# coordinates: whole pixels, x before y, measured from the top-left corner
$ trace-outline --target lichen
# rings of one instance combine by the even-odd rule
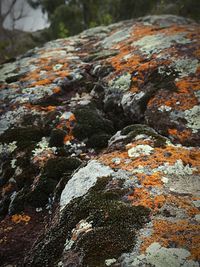
[[[0,143],[0,154],[8,154],[8,155],[13,152],[14,152],[17,147],[17,141],[13,141],[13,142],[7,144],[5,143],[1,144],[3,143]]]
[[[186,110],[184,113],[184,117],[187,121],[187,126],[192,129],[193,134],[194,133],[197,133],[200,129],[200,106],[195,106],[189,110]]]
[[[81,169],[76,173],[74,175],[69,181],[65,187],[61,195],[60,202],[60,206],[62,211],[66,205],[72,200],[75,198],[77,198],[86,194],[90,188],[94,186],[96,182],[99,177],[105,177],[109,176],[113,173],[112,169],[106,166],[104,166],[98,162],[94,160],[93,160],[89,162],[87,166]]]
[[[154,152],[152,151],[154,150],[151,146],[147,145],[138,145],[134,147],[129,149],[128,152],[128,156],[132,158],[136,158],[142,155],[149,155]]]
[[[103,47],[107,48],[111,48],[113,45],[125,40],[129,37],[132,30],[131,28],[125,28],[125,29],[118,31],[115,32],[108,37],[103,40],[102,43]]]
[[[112,90],[116,90],[118,89],[122,91],[126,91],[129,90],[131,82],[131,74],[129,73],[123,73],[125,74],[121,75],[113,80],[109,81],[109,82],[108,86],[112,88],[114,89]]]
[[[188,267],[197,267],[199,266],[198,262],[189,259],[190,253],[190,252],[185,249],[181,248],[167,248],[163,247],[158,243],[153,243],[146,249],[146,254],[142,254],[134,259],[132,264],[130,265],[136,267],[144,265],[149,264],[152,266],[159,267]]]
[[[174,67],[179,74],[179,77],[183,78],[184,77],[188,76],[192,74],[195,74],[197,70],[200,65],[198,60],[196,59],[192,59],[184,57],[185,58],[182,58],[174,59],[174,63],[172,63],[172,67]]]
[[[141,52],[147,55],[147,57],[149,57],[153,54],[157,54],[161,52],[163,50],[170,47],[175,43],[180,44],[188,44],[191,42],[187,37],[186,39],[186,34],[182,33],[178,33],[180,34],[174,34],[167,36],[163,34],[158,34],[154,35],[146,36],[134,42],[133,42],[132,46],[138,46]]]

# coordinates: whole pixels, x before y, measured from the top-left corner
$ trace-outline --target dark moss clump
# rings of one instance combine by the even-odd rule
[[[12,214],[18,213],[24,210],[26,197],[27,191],[27,189],[23,189],[16,193],[16,194],[13,200],[14,201],[11,201],[9,208],[9,212],[10,216]]]
[[[40,141],[42,137],[46,135],[47,133],[45,129],[34,126],[23,128],[17,128],[9,129],[3,133],[0,137],[0,142],[7,143],[14,141],[17,141],[17,146],[21,148],[24,148],[30,145]]]
[[[130,125],[124,128],[121,132],[122,135],[126,135],[127,137],[125,140],[126,143],[128,143],[132,141],[137,135],[142,134],[149,136],[153,138],[155,147],[162,147],[166,145],[166,138],[162,136],[156,132],[155,131],[155,130],[151,128],[146,125],[140,124],[132,124],[134,125]]]
[[[89,222],[92,220],[93,230],[81,236],[77,241],[74,247],[74,251],[80,253],[83,251],[83,266],[104,266],[105,259],[112,257],[118,257],[120,254],[129,250],[133,247],[135,235],[135,231],[140,228],[147,218],[149,213],[149,210],[143,207],[135,207],[121,201],[122,196],[127,192],[123,189],[105,190],[104,188],[110,178],[104,178],[99,180],[97,184],[85,198],[80,198],[72,202],[70,206],[66,210],[62,220],[66,222],[66,216],[70,216],[69,226],[71,230],[81,219],[85,219]]]
[[[100,111],[95,108],[95,107],[88,105],[89,106],[80,107],[75,110],[74,113],[77,122],[73,130],[73,135],[80,140],[88,139],[88,142],[89,146],[94,147],[99,147],[97,148],[103,147],[107,145],[107,141],[114,132],[114,129],[111,121],[104,118],[100,112]],[[100,139],[102,136],[102,141],[100,140],[97,141],[98,137]],[[89,139],[91,138],[92,140]]]
[[[80,160],[76,158],[66,157],[60,157],[53,159],[49,159],[44,168],[41,176],[33,191],[27,194],[27,202],[32,206],[36,207],[40,207],[46,205],[48,202],[49,197],[53,195],[56,187],[63,177],[63,176],[67,176],[65,178],[65,183],[70,179],[72,171],[76,169],[80,166],[81,162]]]
[[[64,209],[60,221],[47,233],[42,241],[36,244],[34,251],[28,260],[29,266],[39,267],[44,265],[44,261],[47,266],[54,266],[60,258],[67,238],[71,239],[71,232],[82,219],[92,223],[92,230],[79,236],[77,242],[76,240],[71,250],[75,255],[80,255],[80,259],[82,259],[81,266],[96,267],[103,267],[105,259],[113,257],[119,257],[121,253],[126,252],[133,248],[136,231],[141,228],[144,223],[148,220],[149,210],[143,206],[133,207],[131,204],[122,202],[122,197],[127,193],[127,189],[121,187],[109,189],[108,183],[113,179],[110,177],[106,177],[98,180],[96,185],[91,189],[85,197],[81,197],[74,200]]]
[[[64,138],[66,134],[66,132],[60,129],[53,129],[51,132],[49,143],[49,146],[52,147],[62,147],[64,144]]]
[[[80,166],[82,162],[78,158],[70,157],[60,157],[53,159],[49,159],[45,166],[43,170],[43,175],[49,178],[59,181],[65,172],[66,173],[71,172],[76,169]]]
[[[34,189],[27,194],[26,197],[26,202],[30,205],[34,207],[41,207],[45,206],[48,202],[50,196],[53,192],[58,182],[53,179],[48,178],[44,176],[41,176],[40,179]]]
[[[90,137],[87,143],[86,143],[88,147],[103,148],[107,146],[108,145],[108,141],[111,137],[111,135],[104,133],[101,133],[93,135],[92,134],[91,139]]]
[[[125,193],[124,189],[118,190],[115,189],[111,190],[92,190],[89,195],[81,200],[76,210],[76,211],[82,218],[86,218],[88,222],[92,221],[93,229],[79,238],[74,248],[76,252],[84,251],[83,262],[83,266],[104,266],[105,259],[115,257],[119,257],[123,252],[127,252],[133,247],[136,229],[137,230],[142,227],[148,216],[149,210],[141,206],[134,207],[128,203],[121,202],[121,198]]]

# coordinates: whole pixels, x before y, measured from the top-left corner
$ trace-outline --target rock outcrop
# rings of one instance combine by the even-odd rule
[[[14,62],[2,65],[0,71],[0,93],[1,97],[0,144],[1,169],[0,186],[1,199],[0,206],[1,223],[0,238],[0,254],[2,266],[58,267],[77,266],[100,267],[106,266],[191,267],[199,267],[200,205],[200,109],[199,103],[200,91],[200,29],[199,25],[187,19],[169,15],[163,16],[151,16],[87,30],[76,36],[52,41],[41,47],[29,51]]]

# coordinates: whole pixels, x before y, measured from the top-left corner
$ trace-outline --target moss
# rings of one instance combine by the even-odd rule
[[[84,197],[77,198],[70,202],[63,211],[62,215],[58,224],[51,228],[49,232],[45,236],[42,241],[36,244],[32,258],[29,258],[30,266],[38,267],[43,266],[44,261],[49,266],[54,266],[56,262],[60,259],[66,239],[71,239],[71,232],[82,219],[86,219],[88,222],[93,221],[92,223],[93,227],[91,231],[80,236],[73,246],[72,250],[83,256],[83,261],[81,266],[95,267],[100,266],[104,266],[105,259],[112,257],[117,257],[133,248],[136,230],[140,229],[144,223],[148,220],[149,210],[141,206],[134,207],[128,203],[121,202],[122,197],[127,193],[127,189],[120,188],[108,189],[108,185],[112,178],[113,177],[103,177],[99,179],[94,187],[90,189],[89,193]]]
[[[37,142],[41,140],[41,138],[47,134],[46,130],[35,126],[28,127],[24,128],[18,128],[8,129],[5,133],[0,136],[0,142],[5,143],[3,142],[8,143],[13,141],[17,141],[17,145],[22,148],[26,147]]]
[[[102,190],[102,188],[105,183],[105,178],[102,182],[100,178],[96,185],[86,197],[81,200],[75,210],[78,215],[76,216],[77,221],[84,218],[88,221],[92,221],[93,229],[79,238],[74,248],[78,252],[84,251],[83,266],[104,266],[105,259],[114,257],[118,257],[121,253],[129,251],[134,246],[135,231],[140,228],[148,216],[149,210],[141,206],[134,207],[128,203],[121,202],[122,195],[127,191],[122,189]]]
[[[11,203],[9,209],[9,213],[11,214],[15,214],[20,212],[24,210],[26,197],[27,191],[27,189],[23,189],[18,192],[17,193],[14,199]]]
[[[41,207],[45,206],[48,202],[48,201],[50,194],[52,194],[57,184],[57,181],[54,180],[46,177],[44,176],[42,176],[33,191],[29,192],[26,196],[26,199],[27,203],[34,207]]]
[[[80,107],[75,110],[74,113],[77,123],[74,128],[73,131],[73,135],[77,138],[81,140],[91,137],[91,136],[100,132],[104,132],[108,134],[112,134],[114,131],[112,124],[112,122],[104,118],[96,108],[89,106],[83,106],[85,107]]]
[[[76,169],[81,165],[81,161],[77,158],[69,157],[60,157],[53,159],[49,159],[45,166],[43,170],[43,175],[44,175],[49,178],[57,180],[60,180],[64,173],[71,171],[71,172]]]
[[[62,130],[58,129],[53,129],[51,132],[49,143],[49,146],[52,147],[62,147],[64,144],[64,138],[66,134],[66,132]]]
[[[104,133],[98,133],[100,134],[95,134],[90,137],[87,143],[88,147],[98,148],[102,148],[107,147],[108,143],[108,141],[111,137],[111,135]]]
[[[121,132],[122,135],[126,135],[127,137],[125,141],[126,143],[130,142],[138,135],[143,134],[153,138],[154,140],[154,146],[157,147],[162,147],[166,145],[166,138],[162,136],[157,133],[151,128],[145,125],[141,124],[132,124],[134,125],[130,125],[124,128]]]

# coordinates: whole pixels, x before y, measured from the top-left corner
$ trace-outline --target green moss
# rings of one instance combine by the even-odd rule
[[[51,132],[49,143],[49,146],[52,147],[62,147],[64,144],[64,138],[66,134],[66,132],[62,130],[58,129],[53,129]]]
[[[46,130],[35,126],[28,127],[24,128],[17,128],[9,129],[3,133],[0,137],[0,142],[5,143],[3,142],[8,143],[13,141],[17,141],[17,146],[21,148],[24,148],[30,145],[40,141],[42,137],[46,135],[47,134]]]
[[[108,143],[108,141],[111,137],[111,135],[104,133],[98,133],[100,134],[95,134],[90,137],[87,143],[88,147],[102,148],[107,147]]]
[[[125,140],[126,143],[128,143],[132,141],[137,135],[143,134],[153,138],[154,142],[154,146],[157,147],[161,147],[166,146],[166,138],[162,136],[157,133],[151,128],[146,125],[140,124],[132,124],[134,125],[130,125],[124,128],[121,132],[122,135],[126,135],[127,137]]]
[[[107,181],[108,183],[109,178],[102,180],[100,178],[96,186],[92,189],[88,195],[77,202],[74,201],[74,204],[70,205],[69,210],[73,208],[77,213],[72,216],[78,223],[81,219],[85,219],[89,222],[92,221],[93,229],[79,238],[74,247],[74,250],[78,252],[84,251],[83,266],[104,266],[105,259],[119,256],[124,252],[129,251],[134,245],[135,231],[140,228],[147,219],[150,210],[141,206],[135,207],[127,203],[121,201],[122,196],[128,192],[121,188],[108,190],[102,189]]]
[[[49,199],[50,194],[52,194],[57,184],[57,181],[54,180],[46,177],[44,176],[42,176],[33,191],[30,191],[26,196],[26,200],[29,205],[36,207],[41,207],[45,206],[48,202],[48,197]]]
[[[96,108],[89,106],[85,106],[83,107],[77,108],[74,112],[75,118],[76,116],[77,123],[74,128],[73,131],[74,136],[80,140],[82,140],[86,138],[90,138],[93,135],[95,135],[99,133],[113,134],[114,130],[112,124],[112,122],[104,118]]]
[[[119,257],[121,253],[130,251],[134,246],[134,242],[136,231],[141,228],[144,223],[148,220],[149,212],[147,208],[141,206],[135,207],[128,203],[122,202],[122,197],[127,193],[127,189],[122,189],[120,182],[118,183],[118,187],[112,188],[109,185],[113,177],[103,177],[98,180],[96,184],[88,193],[85,197],[80,197],[70,202],[63,211],[62,215],[58,223],[51,228],[49,232],[45,234],[42,241],[35,245],[34,252],[27,262],[32,264],[31,266],[38,267],[43,266],[44,261],[49,266],[54,266],[61,257],[66,239],[70,239],[72,230],[83,219],[92,222],[92,230],[79,236],[72,248],[72,253],[74,252],[79,254],[83,257],[81,266],[96,267],[104,266],[105,259],[112,257]]]
[[[43,170],[43,175],[44,175],[49,178],[54,179],[59,181],[63,175],[65,173],[70,171],[71,172],[76,169],[80,166],[82,162],[77,158],[71,157],[60,157],[53,159],[49,159],[45,166]]]

